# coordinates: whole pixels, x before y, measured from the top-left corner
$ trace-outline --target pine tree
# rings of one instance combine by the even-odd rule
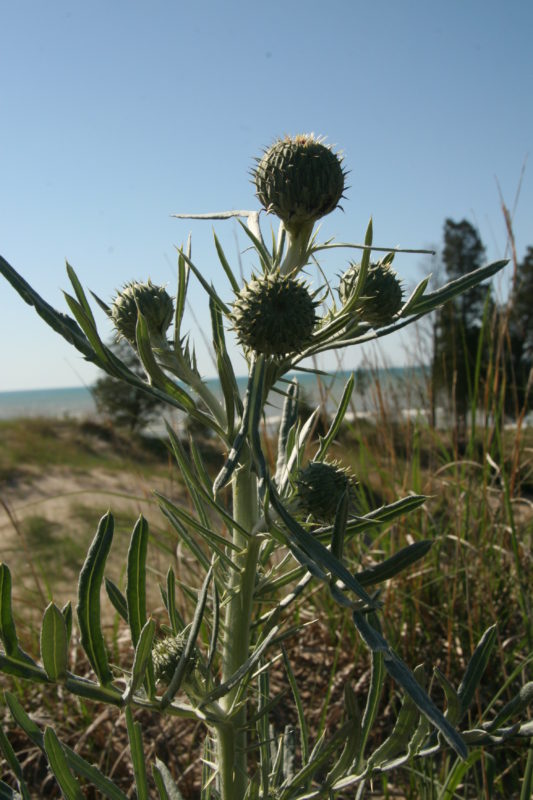
[[[490,291],[486,286],[476,286],[445,305],[436,314],[435,321],[432,371],[433,389],[440,397],[445,396],[454,410],[459,429],[464,433],[474,387],[476,364],[479,351],[483,362],[487,362],[488,354],[487,327],[483,322],[491,312],[493,307]],[[467,220],[456,221],[445,219],[442,261],[448,279],[456,279],[482,266],[484,260],[485,250],[477,231]],[[486,341],[480,341],[480,336],[484,337]]]
[[[513,415],[517,415],[525,404],[528,409],[533,405],[533,398],[528,386],[533,365],[533,247],[529,246],[523,259],[517,266],[516,280],[510,299],[510,305],[508,323],[510,351],[506,366],[506,382],[507,386],[506,401],[506,410]]]

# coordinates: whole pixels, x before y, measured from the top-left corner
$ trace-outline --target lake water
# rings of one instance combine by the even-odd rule
[[[385,405],[412,411],[425,405],[423,369],[391,368],[386,370],[367,371],[363,370],[356,371],[356,382],[353,398],[358,414],[371,414],[379,405],[381,396]],[[81,418],[96,416],[96,408],[90,389],[86,386],[61,388],[0,392],[0,419],[43,416]],[[341,372],[321,378],[323,389],[321,393],[316,374],[300,373],[296,375],[303,394],[310,405],[319,405],[322,396],[328,396],[328,410],[332,410],[336,400],[340,397],[351,372]],[[284,398],[272,392],[268,412],[270,416],[278,416]],[[220,387],[217,378],[205,381],[213,392],[220,395]],[[246,377],[240,377],[238,383],[243,396],[246,386]]]

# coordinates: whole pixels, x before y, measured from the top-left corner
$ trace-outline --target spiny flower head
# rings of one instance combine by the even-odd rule
[[[296,481],[298,502],[301,509],[307,514],[313,517],[316,521],[328,523],[333,521],[339,503],[345,492],[352,493],[354,485],[354,477],[336,462],[329,462],[311,461],[306,467],[300,470]]]
[[[184,632],[176,636],[168,636],[156,643],[153,649],[152,654],[154,668],[154,672],[156,680],[168,685],[173,677],[187,641],[187,633]],[[184,684],[197,667],[197,654],[194,653],[190,658],[187,664],[184,677]]]
[[[172,299],[164,287],[155,285],[149,280],[145,283],[134,281],[126,284],[116,297],[111,307],[111,317],[118,334],[126,339],[135,346],[136,342],[136,328],[139,310],[145,318],[150,335],[156,338],[164,337],[172,320],[174,312],[174,305]]]
[[[236,296],[231,315],[232,322],[240,343],[259,354],[270,356],[282,356],[286,354],[300,352],[310,343],[316,320],[316,303],[304,282],[289,276],[283,276],[278,272],[253,277]]]
[[[384,261],[370,264],[362,290],[353,310],[360,315],[361,319],[374,327],[380,327],[389,324],[402,307],[403,301],[403,292],[401,284],[396,272]],[[357,263],[351,263],[347,271],[342,275],[338,291],[341,302],[345,305],[349,300],[356,287],[360,273],[361,265]]]
[[[313,134],[302,134],[292,137],[288,136],[278,140],[264,152],[253,173],[258,198],[267,211],[275,213],[283,222],[287,231],[296,235],[303,226],[311,224],[337,207],[345,189],[345,173],[342,167],[342,158]]]

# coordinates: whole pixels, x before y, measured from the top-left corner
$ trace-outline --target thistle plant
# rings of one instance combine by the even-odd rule
[[[76,675],[68,659],[75,626],[70,602],[62,609],[51,602],[44,612],[38,656],[27,654],[19,640],[12,613],[10,570],[0,566],[0,670],[17,678],[59,686],[62,692],[117,707],[125,713],[137,797],[181,798],[168,768],[157,759],[148,770],[137,709],[201,722],[205,731],[202,800],[306,800],[337,797],[347,790],[360,793],[371,776],[446,750],[468,765],[470,748],[532,735],[531,724],[515,721],[532,696],[531,686],[490,721],[465,730],[465,718],[495,643],[495,628],[489,628],[473,652],[461,684],[454,688],[437,669],[433,676],[445,692],[447,707],[442,712],[430,697],[420,668],[412,672],[386,641],[381,628],[380,586],[424,557],[432,541],[414,541],[372,568],[355,571],[350,553],[358,539],[421,507],[426,498],[412,494],[360,516],[353,498],[357,479],[329,455],[346,413],[355,380],[350,377],[325,435],[313,440],[316,411],[301,425],[298,419],[298,383],[285,377],[310,357],[382,337],[420,318],[451,298],[494,275],[506,262],[498,261],[430,293],[426,277],[406,299],[391,263],[396,250],[374,246],[371,222],[362,244],[319,243],[313,226],[337,207],[346,187],[341,157],[313,135],[278,140],[258,161],[253,177],[263,210],[280,218],[279,232],[267,246],[259,224],[259,211],[220,213],[215,219],[236,217],[253,250],[253,275],[241,286],[215,235],[215,244],[227,288],[212,287],[192,259],[189,245],[178,250],[176,301],[149,281],[128,282],[110,305],[93,295],[121,335],[134,346],[147,376],[144,382],[116,357],[99,335],[89,301],[71,265],[66,265],[73,292],[64,294],[72,316],[52,309],[3,258],[0,271],[27,303],[89,360],[113,376],[138,387],[185,414],[216,437],[226,458],[212,481],[194,439],[188,444],[167,424],[168,441],[191,501],[185,507],[158,493],[158,504],[177,540],[190,550],[204,576],[201,588],[186,588],[171,564],[161,589],[167,618],[155,619],[146,608],[149,522],[140,516],[133,529],[126,567],[127,583],[122,589],[104,576],[114,528],[112,513],[103,515],[79,577],[76,608],[78,636],[92,670],[92,677]],[[349,617],[370,652],[371,680],[366,697],[357,696],[351,684],[345,686],[345,718],[336,731],[315,739],[282,641],[297,630],[296,611],[317,583]],[[14,720],[43,752],[65,798],[81,798],[83,783],[92,783],[102,797],[125,800],[126,795],[109,778],[60,741],[52,725],[42,730],[27,714],[14,693],[6,692],[6,701]],[[206,291],[221,392],[213,395],[201,377],[193,348],[182,330],[189,278],[197,279]],[[101,622],[100,591],[104,583],[108,600],[130,632],[134,655],[130,664],[112,665]],[[278,698],[270,694],[269,672],[282,653],[298,721],[298,731],[275,729],[272,712]],[[372,752],[368,743],[387,673],[403,693],[403,702],[391,734]],[[302,271],[324,251],[341,252],[358,250],[360,262],[346,262],[339,285],[311,287]],[[275,459],[268,458],[260,426],[273,391],[285,396]],[[0,743],[18,789],[1,784],[2,798],[30,797],[22,769],[4,733]],[[234,331],[249,366],[247,388],[242,398],[226,344],[226,331]],[[189,620],[177,613],[177,591],[195,599]],[[370,261],[374,252],[387,253],[379,262]]]

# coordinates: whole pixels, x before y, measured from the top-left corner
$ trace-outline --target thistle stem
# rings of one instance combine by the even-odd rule
[[[260,543],[259,537],[255,535],[246,538],[237,529],[233,530],[233,543],[240,548],[235,560],[240,570],[233,572],[229,589],[230,597],[226,609],[222,656],[222,682],[226,681],[246,660],[249,654],[253,596]],[[237,714],[233,715],[228,725],[217,729],[218,756],[221,794],[223,800],[243,800],[247,786],[246,727],[246,710],[244,706]],[[240,527],[251,533],[259,517],[259,508],[256,476],[251,470],[251,454],[247,450],[243,457],[243,463],[234,474],[232,487],[233,491],[233,515]],[[221,707],[229,713],[238,691],[237,686],[221,699]]]

